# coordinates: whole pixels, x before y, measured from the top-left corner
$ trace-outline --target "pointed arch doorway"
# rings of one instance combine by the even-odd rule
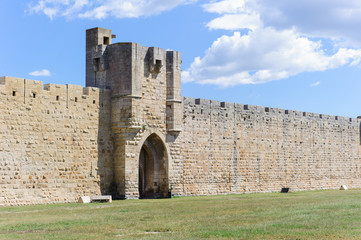
[[[156,134],[151,134],[145,141],[141,149],[139,157],[139,198],[164,198],[168,197],[169,186],[168,175],[168,157],[166,149],[164,144],[160,137]]]

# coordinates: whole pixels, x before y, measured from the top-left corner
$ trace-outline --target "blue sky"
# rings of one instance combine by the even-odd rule
[[[180,51],[182,55],[182,95],[192,97],[320,113],[334,115],[354,117],[361,115],[361,80],[361,30],[361,0],[306,0],[300,1],[278,0],[105,0],[1,0],[0,5],[0,76],[11,76],[39,80],[50,83],[85,85],[85,29],[99,27],[111,29],[117,35],[116,42],[136,42],[146,46],[153,46]]]

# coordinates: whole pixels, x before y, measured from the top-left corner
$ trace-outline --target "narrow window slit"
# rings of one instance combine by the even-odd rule
[[[105,45],[109,45],[109,37],[104,37],[103,40],[103,44]]]

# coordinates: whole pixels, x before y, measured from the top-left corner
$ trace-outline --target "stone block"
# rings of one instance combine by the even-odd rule
[[[341,185],[340,190],[348,190],[348,187],[345,185]]]
[[[100,196],[95,196],[91,197],[91,202],[112,202],[112,196],[110,195],[102,195]]]
[[[78,201],[78,203],[90,203],[91,202],[91,198],[88,196],[81,196]]]

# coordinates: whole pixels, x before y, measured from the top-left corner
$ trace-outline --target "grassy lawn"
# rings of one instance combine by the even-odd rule
[[[346,191],[332,190],[289,193],[251,194],[202,197],[189,197],[155,200],[135,200],[115,201],[111,203],[42,205],[19,207],[6,207],[0,208],[0,239],[166,239],[361,239],[361,190],[350,190]]]

